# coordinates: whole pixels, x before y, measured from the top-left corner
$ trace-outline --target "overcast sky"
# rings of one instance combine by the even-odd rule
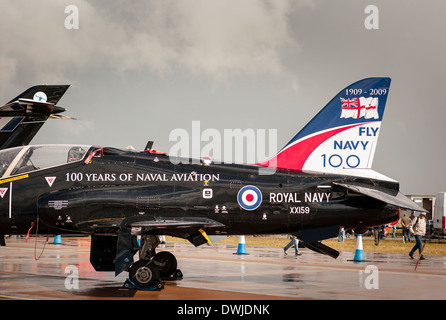
[[[219,130],[241,128],[277,130],[277,148],[281,148],[330,100],[343,88],[360,79],[373,76],[384,76],[393,78],[373,167],[377,171],[399,181],[404,194],[432,194],[446,190],[445,148],[446,128],[446,49],[446,2],[441,0],[391,0],[376,1],[338,0],[161,0],[147,1],[1,0],[0,39],[0,95],[5,103],[33,84],[71,84],[70,88],[59,104],[69,109],[66,115],[77,117],[76,121],[49,120],[31,143],[83,143],[124,148],[129,145],[142,150],[148,140],[154,140],[156,148],[168,151],[175,142],[169,141],[169,133],[178,128],[191,131],[192,121],[200,121],[201,130],[212,128]],[[67,29],[65,7],[75,5],[79,11],[79,29]],[[367,29],[363,23],[371,14],[363,12],[370,3],[378,9],[379,29]]]

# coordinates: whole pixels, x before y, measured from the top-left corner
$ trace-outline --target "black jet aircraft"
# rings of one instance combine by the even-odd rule
[[[399,183],[371,169],[390,85],[390,78],[368,78],[357,82],[340,91],[314,118],[273,157],[267,161],[251,165],[217,163],[204,159],[180,159],[152,150],[149,146],[146,151],[138,152],[108,147],[81,145],[27,145],[46,119],[56,116],[65,109],[55,106],[68,86],[38,86],[29,89],[0,109],[0,200],[0,234],[4,245],[4,234],[25,234],[33,227],[40,234],[91,234],[90,262],[97,271],[115,271],[116,275],[128,270],[130,280],[139,287],[145,288],[158,285],[161,277],[171,277],[178,271],[175,256],[169,252],[156,252],[160,234],[187,239],[196,246],[209,242],[212,235],[294,234],[310,249],[336,258],[340,254],[320,241],[337,236],[340,226],[361,233],[368,228],[393,222],[399,218],[399,208],[424,211],[399,192]],[[139,260],[135,262],[134,257],[139,250]]]

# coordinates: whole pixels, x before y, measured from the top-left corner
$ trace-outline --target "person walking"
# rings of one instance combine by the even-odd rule
[[[285,256],[286,254],[287,256],[287,251],[290,247],[294,245],[295,251],[295,255],[302,255],[299,253],[298,246],[299,240],[293,235],[290,236],[291,239],[289,243],[283,248]]]
[[[414,218],[411,222],[409,226],[409,229],[412,234],[414,234],[416,243],[410,252],[409,255],[411,259],[414,259],[413,255],[417,249],[419,250],[420,258],[420,260],[425,260],[425,259],[422,253],[422,237],[425,236],[426,230],[426,224],[425,213],[421,212],[418,218]]]
[[[342,227],[341,226],[338,236],[338,242],[344,242],[345,240],[345,229]]]

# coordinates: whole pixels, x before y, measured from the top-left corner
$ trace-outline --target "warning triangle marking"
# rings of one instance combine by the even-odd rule
[[[52,187],[53,184],[56,179],[56,177],[45,177],[46,180],[50,188],[51,187]]]
[[[8,188],[0,188],[0,196],[2,199],[8,190]]]

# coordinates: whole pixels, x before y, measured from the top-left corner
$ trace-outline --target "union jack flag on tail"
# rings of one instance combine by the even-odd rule
[[[358,98],[348,99],[340,98],[342,106],[341,118],[351,118],[358,119],[363,117],[366,119],[379,119],[378,106],[378,101],[379,101],[377,97],[370,97],[368,98],[362,97]]]

